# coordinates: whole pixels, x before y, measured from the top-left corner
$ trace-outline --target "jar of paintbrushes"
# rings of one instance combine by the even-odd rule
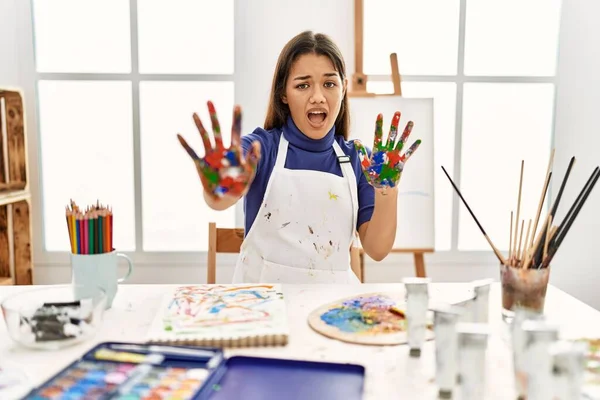
[[[481,231],[500,263],[500,273],[502,304],[502,316],[504,321],[508,323],[512,322],[515,307],[525,308],[539,313],[543,313],[550,272],[550,266],[553,258],[600,176],[600,166],[595,168],[577,197],[560,223],[555,224],[557,210],[567,182],[575,162],[575,157],[571,158],[557,194],[545,217],[540,219],[552,176],[552,167],[554,155],[554,150],[552,150],[535,218],[529,220],[525,231],[525,220],[521,215],[521,198],[523,181],[524,161],[521,162],[521,168],[516,211],[516,215],[511,211],[510,233],[508,255],[501,253],[488,236],[458,188],[443,166],[442,169]]]

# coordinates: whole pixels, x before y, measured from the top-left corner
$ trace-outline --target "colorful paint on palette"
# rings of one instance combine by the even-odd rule
[[[410,157],[417,149],[421,143],[421,139],[414,142],[408,150],[402,156],[400,153],[413,128],[413,121],[408,122],[400,139],[396,144],[400,116],[400,112],[396,112],[393,117],[387,142],[383,143],[382,138],[383,115],[379,114],[376,121],[373,149],[370,157],[363,144],[359,140],[355,140],[354,144],[359,156],[363,170],[365,176],[371,185],[377,188],[397,186],[406,163]]]
[[[403,315],[395,310],[396,302],[388,297],[381,295],[375,295],[371,296],[358,297],[348,300],[342,302],[339,306],[332,308],[321,315],[321,320],[327,324],[335,327],[341,331],[350,333],[370,335],[371,334],[392,333],[405,331],[405,319]]]
[[[62,373],[42,387],[33,398],[41,400],[52,399],[95,399],[102,398],[127,399],[191,399],[199,389],[208,375],[208,370],[201,368],[187,368],[143,365],[146,371],[143,376],[137,375],[137,381],[125,392],[118,393],[122,387],[129,384],[129,380],[141,366],[131,363],[125,363],[90,361],[81,361]]]
[[[257,144],[252,147],[244,160],[240,144],[241,126],[241,110],[239,106],[234,108],[231,145],[228,149],[224,147],[222,138],[221,129],[213,102],[208,101],[208,108],[213,130],[215,145],[211,144],[210,137],[197,114],[192,115],[200,133],[205,151],[204,158],[199,157],[180,134],[178,138],[181,144],[196,164],[199,175],[206,190],[214,196],[219,197],[226,195],[238,196],[244,193],[254,176],[260,156],[260,150]]]

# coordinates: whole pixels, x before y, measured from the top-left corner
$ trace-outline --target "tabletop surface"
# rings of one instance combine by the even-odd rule
[[[245,355],[360,364],[366,367],[364,399],[389,399],[394,398],[417,399],[437,399],[437,389],[435,385],[435,345],[432,340],[425,344],[420,358],[409,358],[407,345],[385,346],[372,346],[351,344],[327,338],[312,330],[306,321],[309,313],[320,306],[344,297],[366,293],[404,291],[403,284],[311,285],[299,285],[289,284],[283,286],[291,333],[287,346],[226,349],[225,356]],[[103,324],[94,338],[86,342],[58,351],[31,350],[18,346],[9,338],[4,321],[0,325],[0,367],[13,367],[25,370],[33,386],[40,384],[76,359],[97,343],[107,341],[119,341],[142,342],[156,313],[163,295],[176,285],[121,285],[111,309],[105,312]],[[501,320],[500,287],[498,283],[494,283],[491,288],[489,310],[491,335],[489,339],[486,363],[486,399],[515,399],[508,331],[508,326]],[[561,323],[561,337],[567,338],[600,335],[600,312],[558,289],[550,286],[547,293],[545,313],[549,319]],[[450,302],[459,301],[470,294],[468,283],[430,283],[430,295],[432,299]],[[0,299],[10,294],[36,287],[28,286],[0,286]]]

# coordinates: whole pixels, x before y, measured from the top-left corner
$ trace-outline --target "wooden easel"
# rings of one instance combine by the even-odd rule
[[[367,84],[368,76],[363,73],[363,33],[364,9],[363,0],[354,0],[355,8],[355,72],[352,77],[351,89],[348,93],[348,97],[364,97],[387,96],[402,96],[401,83],[401,78],[398,65],[397,54],[393,52],[390,56],[391,68],[391,77],[394,88],[394,92],[390,94],[381,94],[369,93],[366,88]],[[392,249],[391,253],[413,253],[415,268],[415,273],[417,277],[426,277],[424,254],[434,252],[434,248],[415,248],[413,249]],[[362,277],[364,282],[364,258],[365,254],[364,249],[359,248]]]

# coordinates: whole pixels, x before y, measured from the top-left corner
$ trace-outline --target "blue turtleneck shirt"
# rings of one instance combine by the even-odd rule
[[[343,152],[350,157],[351,163],[358,183],[357,190],[359,207],[357,219],[357,229],[364,223],[370,220],[374,209],[374,190],[363,175],[358,154],[354,147],[353,140],[347,141],[340,135],[335,135],[335,126],[322,138],[317,140],[309,138],[298,129],[290,116],[283,128],[283,134],[289,143],[285,169],[312,170],[343,176],[337,157],[333,148],[333,141],[337,141]],[[245,156],[253,141],[259,141],[261,148],[261,157],[258,164],[256,177],[244,199],[245,229],[246,234],[252,225],[261,206],[267,185],[276,160],[282,129],[276,128],[268,131],[258,127],[251,133],[242,136],[241,142]],[[278,190],[274,186],[271,190]]]

